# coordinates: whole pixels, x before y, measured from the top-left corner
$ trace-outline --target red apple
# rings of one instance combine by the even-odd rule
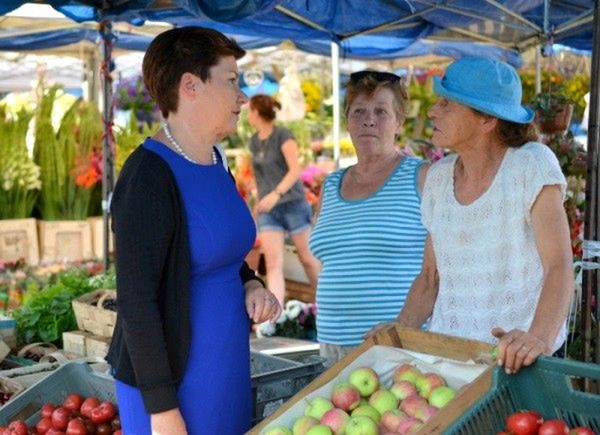
[[[349,383],[340,383],[335,386],[332,393],[331,397],[331,401],[336,408],[339,408],[345,411],[350,411],[354,409],[359,405],[360,399],[360,394],[358,389],[354,386]]]
[[[345,428],[347,424],[350,420],[350,416],[343,410],[338,408],[334,408],[326,412],[321,419],[320,423],[325,425],[330,428],[334,435],[343,435],[345,432]]]
[[[411,434],[416,432],[422,425],[421,421],[413,417],[405,417],[400,423],[398,429],[398,433],[403,434]]]
[[[424,422],[428,421],[430,418],[438,412],[438,408],[432,405],[426,405],[417,409],[415,413],[414,417]]]
[[[380,424],[384,429],[394,433],[397,433],[400,422],[406,417],[406,414],[398,409],[392,409],[394,410],[389,410],[383,413],[380,420]]]
[[[408,397],[401,401],[399,408],[409,416],[414,417],[419,409],[428,405],[427,401],[419,395],[414,395]]]
[[[399,382],[395,383],[391,386],[390,390],[395,396],[399,401],[403,400],[407,397],[418,394],[417,388],[409,381],[404,380]]]

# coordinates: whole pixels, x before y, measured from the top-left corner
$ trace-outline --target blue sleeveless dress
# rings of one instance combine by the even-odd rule
[[[187,220],[191,261],[190,304],[192,328],[191,346],[185,375],[178,389],[179,405],[190,435],[235,435],[245,433],[250,427],[252,405],[249,345],[249,320],[245,307],[245,294],[239,273],[242,262],[253,245],[256,235],[255,225],[247,206],[238,193],[230,176],[221,163],[213,165],[202,165],[191,163],[160,142],[148,138],[143,146],[161,156],[173,170],[185,210]],[[150,416],[145,413],[141,393],[136,388],[116,380],[116,392],[124,435],[151,435]]]

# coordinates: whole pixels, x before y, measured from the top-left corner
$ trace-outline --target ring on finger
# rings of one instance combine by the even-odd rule
[[[530,347],[525,346],[523,346],[519,349],[522,351],[526,353],[528,353],[530,349],[528,348]]]

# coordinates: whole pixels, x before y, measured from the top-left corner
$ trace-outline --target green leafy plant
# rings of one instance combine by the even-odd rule
[[[566,92],[564,85],[558,85],[546,91],[535,95],[531,101],[530,105],[535,110],[541,121],[548,121],[554,119],[556,112],[556,107],[559,106],[569,104],[574,104],[572,99]]]
[[[70,269],[58,275],[56,282],[42,288],[32,287],[23,295],[23,305],[19,308],[14,310],[12,314],[17,324],[17,341],[21,345],[38,341],[59,343],[63,332],[76,329],[77,325],[71,305],[72,300],[84,294],[100,288],[114,288],[115,280],[110,275],[106,277],[98,276],[90,278],[88,272],[82,269]]]

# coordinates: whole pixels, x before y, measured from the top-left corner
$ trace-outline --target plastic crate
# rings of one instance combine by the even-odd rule
[[[24,419],[28,425],[34,425],[39,419],[39,412],[43,404],[47,402],[55,404],[62,403],[68,394],[77,393],[83,396],[95,396],[101,401],[108,400],[116,404],[116,399],[114,387],[114,381],[112,377],[95,372],[86,364],[75,362],[70,362],[63,365],[46,377],[39,381],[10,401],[0,409],[0,424],[4,425],[15,419]]]
[[[600,366],[571,360],[546,357],[540,357],[534,365],[520,370],[517,374],[507,376],[501,367],[496,367],[493,372],[491,389],[451,425],[445,433],[455,435],[469,435],[492,434],[504,430],[506,417],[513,412],[526,409],[539,411],[545,419],[562,419],[572,428],[579,426],[591,427],[596,433],[600,433],[600,395],[575,389],[574,384],[583,385],[583,379],[600,380]]]
[[[325,370],[323,363],[325,359],[321,357],[312,355],[296,361],[251,351],[251,372],[253,403],[252,425],[256,424],[273,413],[280,406],[304,387]]]

